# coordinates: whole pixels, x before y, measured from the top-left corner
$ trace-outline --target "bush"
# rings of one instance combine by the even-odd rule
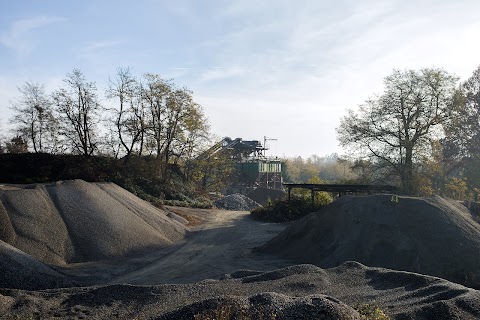
[[[191,206],[195,208],[209,209],[213,207],[213,205],[212,200],[201,197],[202,198],[198,198],[193,201]]]
[[[174,206],[185,207],[189,207],[190,202],[178,200],[165,200],[163,201],[164,205]]]
[[[358,311],[363,319],[368,320],[389,320],[390,318],[377,306],[373,304],[359,304],[354,307],[354,309]]]
[[[198,199],[191,200],[193,199],[183,200],[163,200],[163,204],[166,205],[173,206],[188,207],[205,209],[209,209],[213,207],[213,203],[210,200],[202,198],[198,198]]]
[[[312,206],[311,202],[305,199],[291,199],[289,203],[288,200],[282,200],[276,201],[270,205],[263,207],[257,208],[251,211],[251,217],[256,220],[264,221],[269,222],[286,222],[296,220],[312,212],[320,210],[323,206],[317,205]]]

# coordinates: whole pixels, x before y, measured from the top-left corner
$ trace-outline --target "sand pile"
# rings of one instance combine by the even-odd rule
[[[346,261],[357,261],[366,265],[416,272],[439,277],[475,288],[480,288],[480,224],[473,220],[469,211],[457,202],[436,197],[430,198],[420,198],[400,197],[398,202],[392,202],[390,195],[377,195],[361,197],[347,196],[339,199],[319,212],[311,214],[299,220],[265,245],[260,251],[272,253],[301,262],[309,262],[325,268],[334,267]]]
[[[79,180],[54,183],[0,188],[0,239],[42,261],[47,263],[58,264],[102,260],[140,251],[167,246],[183,239],[186,229],[182,224],[167,217],[165,213],[112,183],[89,183]]]
[[[227,210],[240,211],[250,211],[258,207],[261,207],[261,205],[253,200],[243,195],[239,194],[231,194],[233,195],[228,195],[216,201],[215,203],[215,207]]]

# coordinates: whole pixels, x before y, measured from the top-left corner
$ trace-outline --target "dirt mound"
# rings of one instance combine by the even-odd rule
[[[260,204],[249,198],[243,195],[239,194],[231,194],[233,195],[228,195],[220,199],[215,202],[215,207],[227,210],[240,211],[249,211],[261,206]]]
[[[183,225],[167,217],[165,213],[114,184],[110,183],[88,183],[82,180],[76,180],[45,184],[12,187],[0,189],[0,239],[46,263],[60,264],[101,260],[117,257],[143,250],[164,247],[183,239],[186,229]]]
[[[328,319],[349,320],[362,319],[357,311],[336,299],[322,295],[311,295],[304,297],[291,297],[284,295],[270,292],[268,293],[261,293],[245,298],[235,297],[215,298],[209,299],[192,304],[175,311],[163,315],[157,319],[161,320],[176,319],[208,319],[215,318],[222,315],[227,319]]]
[[[272,253],[298,261],[312,263],[325,268],[337,266],[346,261],[357,261],[366,265],[383,267],[399,270],[411,271],[436,276],[476,288],[480,288],[480,224],[474,221],[466,208],[459,203],[438,197],[422,198],[400,197],[398,203],[388,194],[362,197],[349,196],[341,198],[318,212],[309,215],[296,222],[264,246],[260,251]]]

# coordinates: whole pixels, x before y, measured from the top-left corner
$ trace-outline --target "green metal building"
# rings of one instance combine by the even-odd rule
[[[246,188],[253,188],[262,187],[268,189],[282,190],[282,164],[280,159],[272,157],[266,157],[265,152],[267,149],[265,145],[266,137],[265,137],[263,146],[258,140],[245,141],[240,138],[233,139],[226,137],[207,151],[209,157],[218,152],[228,152],[236,163],[236,167],[238,171],[239,179],[237,185],[239,189]]]

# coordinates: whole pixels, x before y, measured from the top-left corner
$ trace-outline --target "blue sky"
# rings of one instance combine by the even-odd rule
[[[220,1],[180,0],[176,1],[146,0],[128,1],[3,0],[0,4],[0,117],[4,132],[8,126],[10,100],[18,96],[17,87],[28,81],[45,83],[49,91],[59,88],[66,73],[75,68],[81,69],[89,81],[96,81],[101,97],[117,67],[131,67],[136,75],[148,72],[159,74],[193,90],[195,100],[202,105],[210,121],[212,132],[219,136],[242,137],[247,140],[262,140],[265,135],[279,140],[271,143],[271,154],[282,156],[341,153],[334,131],[347,108],[353,108],[382,90],[382,80],[395,69],[441,67],[465,80],[480,64],[480,18],[480,0],[447,1],[443,0],[391,1],[387,0],[293,1]]]

